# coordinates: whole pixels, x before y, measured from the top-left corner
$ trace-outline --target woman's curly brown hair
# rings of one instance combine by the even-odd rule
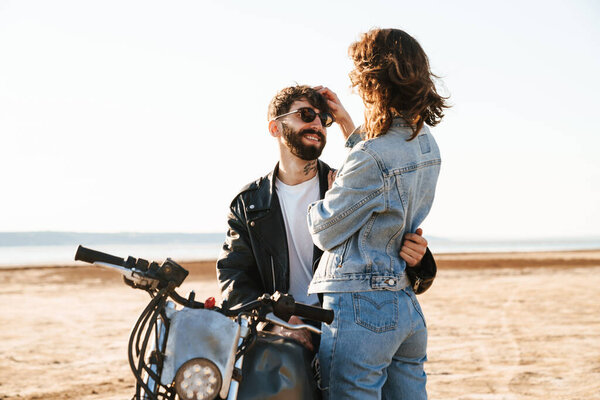
[[[413,134],[409,140],[415,139],[424,123],[434,127],[444,117],[443,109],[449,107],[445,102],[446,98],[438,94],[432,78],[436,76],[431,73],[428,58],[418,42],[404,31],[396,29],[373,29],[362,35],[360,40],[350,45],[349,52],[355,67],[349,74],[352,87],[356,87],[366,106],[365,119],[366,138],[370,139],[386,133],[390,127],[394,117],[402,117],[412,126]]]

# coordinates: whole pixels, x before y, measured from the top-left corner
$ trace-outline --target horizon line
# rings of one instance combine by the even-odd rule
[[[93,231],[61,230],[29,230],[27,231],[0,231],[0,235],[48,234],[69,234],[92,235],[191,235],[224,235],[225,231],[196,232],[174,231]],[[469,241],[474,242],[488,242],[492,241],[497,242],[532,241],[553,241],[558,240],[581,241],[591,241],[600,240],[600,234],[594,235],[570,236],[530,236],[526,237],[522,236],[508,237],[470,237],[464,236],[452,237],[437,235],[430,235],[424,234],[425,238],[429,239],[459,242]]]

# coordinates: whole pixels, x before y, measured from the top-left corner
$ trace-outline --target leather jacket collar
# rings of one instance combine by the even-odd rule
[[[275,191],[275,177],[277,176],[279,169],[279,161],[270,173],[263,178],[268,181],[268,185],[259,185],[261,186],[259,190],[263,191],[260,196],[257,196],[257,203],[261,204],[255,204],[255,211],[262,210],[268,210],[272,208],[272,203]],[[320,160],[317,160],[317,173],[319,177],[320,196],[321,200],[328,189],[328,173],[332,170],[327,164]]]

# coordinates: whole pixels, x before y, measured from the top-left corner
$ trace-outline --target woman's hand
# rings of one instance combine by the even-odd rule
[[[346,140],[355,129],[355,126],[348,112],[344,108],[336,94],[327,87],[319,86],[312,87],[323,96],[326,100],[332,114],[335,120],[339,125],[345,138]]]
[[[332,169],[332,170],[329,171],[328,176],[328,190],[331,189],[332,186],[335,179],[337,175],[337,170]]]

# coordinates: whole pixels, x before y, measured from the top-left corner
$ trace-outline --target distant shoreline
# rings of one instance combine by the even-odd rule
[[[438,253],[434,254],[438,269],[504,268],[526,268],[553,267],[564,268],[600,266],[600,249],[596,250],[576,250],[562,251],[506,252]],[[0,267],[0,273],[5,272],[33,269],[37,270],[50,269],[80,269],[84,268],[99,269],[96,267],[82,263],[74,264],[19,265]],[[179,263],[191,272],[203,275],[214,274],[216,259],[209,260],[183,261]]]
[[[123,257],[132,256],[160,262],[168,257],[179,262],[213,260],[218,257],[223,245],[224,235],[215,233],[194,234],[172,233],[165,234],[157,233],[111,233],[107,234],[67,232],[0,232],[0,269],[54,266],[68,266],[79,265],[72,260],[79,244],[95,250]],[[541,252],[548,253],[587,250],[600,250],[600,237],[593,238],[506,240],[452,240],[435,236],[427,237],[431,251],[437,256],[455,258],[467,254],[471,257],[481,257],[488,259],[498,254],[528,254]],[[504,255],[496,257],[504,258]]]

